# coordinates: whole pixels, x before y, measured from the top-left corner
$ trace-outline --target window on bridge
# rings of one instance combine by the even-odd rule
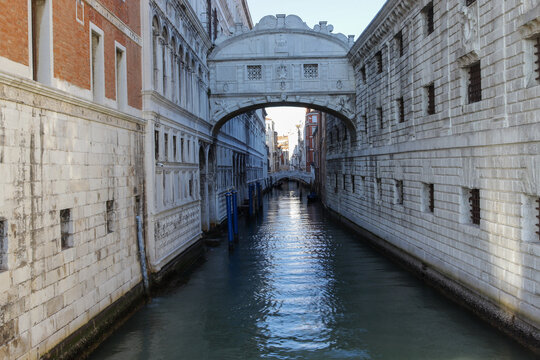
[[[304,74],[304,78],[309,79],[314,79],[318,78],[318,64],[304,64],[303,67]]]
[[[248,65],[247,68],[247,76],[248,80],[262,80],[262,66],[260,65]]]
[[[481,65],[479,61],[469,66],[468,71],[469,78],[468,85],[468,102],[471,103],[482,101],[481,71]]]
[[[425,87],[426,105],[427,105],[426,110],[426,111],[428,115],[432,115],[436,113],[435,96],[435,87],[433,83]]]

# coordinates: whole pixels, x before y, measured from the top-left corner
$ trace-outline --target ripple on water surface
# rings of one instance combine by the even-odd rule
[[[209,250],[206,262],[191,275],[189,282],[157,298],[129,320],[93,354],[92,359],[401,359],[435,359],[454,360],[477,359],[534,359],[533,355],[447,300],[409,274],[376,253],[353,234],[343,230],[341,225],[328,221],[319,205],[306,205],[306,200],[298,197],[298,192],[285,190],[266,198],[264,213],[260,218],[241,225],[241,241],[231,255],[224,246]]]

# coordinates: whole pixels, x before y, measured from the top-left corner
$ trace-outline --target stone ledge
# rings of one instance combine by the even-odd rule
[[[501,307],[470,289],[432,268],[417,258],[400,249],[362,227],[330,208],[325,206],[330,215],[358,234],[367,239],[370,245],[383,254],[421,279],[451,300],[470,311],[536,354],[540,354],[540,329],[513,313]]]

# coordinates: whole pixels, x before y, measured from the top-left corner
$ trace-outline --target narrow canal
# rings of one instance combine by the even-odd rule
[[[267,198],[264,211],[258,219],[241,225],[240,241],[233,253],[229,254],[226,244],[207,250],[207,261],[195,270],[186,284],[177,286],[156,298],[130,319],[111,337],[96,350],[91,359],[346,359],[534,359],[533,355],[448,300],[410,274],[383,257],[342,226],[328,219],[320,205],[307,205],[305,195],[301,199],[295,184],[291,183]]]

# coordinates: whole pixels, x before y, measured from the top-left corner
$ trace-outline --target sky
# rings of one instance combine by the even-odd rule
[[[292,14],[300,16],[311,28],[320,21],[325,21],[334,26],[334,33],[342,33],[346,35],[355,35],[355,41],[362,32],[376,15],[385,2],[385,0],[248,0],[248,6],[249,6],[254,24],[258,23],[261,18],[267,15],[285,14],[288,15]],[[305,109],[301,108],[272,107],[266,109],[269,115],[276,123],[276,131],[280,134],[285,134],[297,124],[305,115]]]

